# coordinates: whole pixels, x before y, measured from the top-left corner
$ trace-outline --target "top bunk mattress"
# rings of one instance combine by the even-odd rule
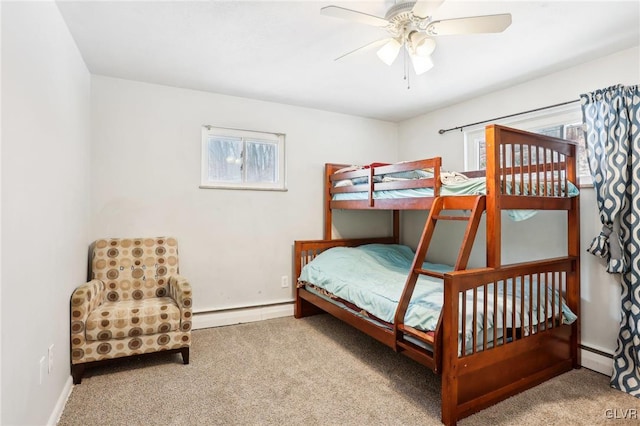
[[[505,193],[509,195],[557,197],[574,197],[579,195],[579,189],[569,181],[539,182],[534,179],[517,180],[507,181]],[[441,179],[440,196],[487,195],[487,182],[485,177],[475,177],[471,178],[457,172],[440,172]],[[431,187],[383,190],[372,191],[373,200],[390,199],[399,199],[433,197],[435,190]],[[368,186],[368,178],[337,181],[334,187],[362,186],[363,191],[333,193],[332,201],[364,201],[369,200],[369,192],[363,188]],[[526,209],[509,209],[507,213],[509,218],[515,221],[520,221],[528,219],[536,214],[536,210]],[[378,182],[425,179],[434,177],[432,173],[421,171],[420,175],[415,173],[412,178],[384,176]]]
[[[564,182],[547,182],[525,181],[516,180],[514,185],[511,181],[507,182],[505,193],[512,195],[534,196],[538,195],[551,196],[573,197],[579,194],[578,188],[569,181],[565,187]],[[460,173],[452,172],[441,172],[442,185],[440,191],[440,196],[481,195],[486,195],[487,191],[486,177],[469,178]],[[434,196],[434,188],[412,188],[405,189],[373,191],[373,199],[389,199],[430,197]],[[335,193],[332,198],[336,201],[357,200],[368,200],[368,191],[362,191]],[[369,184],[367,180],[361,181],[340,181],[335,187]],[[384,178],[380,182],[385,182]]]

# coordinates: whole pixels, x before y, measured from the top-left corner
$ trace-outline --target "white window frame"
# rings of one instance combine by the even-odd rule
[[[582,126],[582,116],[580,105],[578,102],[544,110],[492,122],[498,124],[533,132],[558,126],[562,126],[563,134],[558,137],[568,139],[567,132],[568,127]],[[485,124],[466,128],[464,132],[464,166],[467,171],[481,169],[480,162],[480,148],[479,140],[484,141]],[[582,151],[582,165],[578,158],[578,187],[593,187],[591,174],[589,173],[586,152]],[[580,143],[584,151],[584,139]]]
[[[207,189],[227,189],[250,190],[283,191],[287,191],[286,178],[285,134],[219,127],[208,125],[202,126],[201,149],[201,177],[200,188]],[[209,179],[209,158],[208,141],[211,136],[223,137],[242,138],[243,141],[250,140],[271,143],[277,146],[277,163],[276,167],[277,173],[277,178],[275,182],[249,182],[245,181],[241,182],[215,181]],[[244,155],[241,161],[245,161]]]

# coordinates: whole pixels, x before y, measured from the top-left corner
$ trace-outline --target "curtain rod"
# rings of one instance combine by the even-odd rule
[[[441,129],[437,132],[440,134],[443,134],[447,132],[459,129],[462,131],[462,129],[468,127],[493,121],[512,117],[517,116],[548,109],[573,103],[579,102],[581,100],[577,99],[543,107],[508,115],[486,120],[446,129]]]

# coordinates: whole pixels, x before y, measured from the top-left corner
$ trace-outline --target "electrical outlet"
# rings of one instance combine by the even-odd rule
[[[48,368],[47,370],[48,374],[51,374],[53,367],[53,359],[54,351],[53,353],[54,345],[55,344],[51,344],[48,349]]]
[[[39,384],[41,385],[43,382],[44,377],[46,373],[45,374],[46,368],[46,357],[44,356],[42,356],[39,362]]]
[[[283,288],[287,288],[289,287],[289,283],[288,276],[282,276],[281,279],[281,287]]]

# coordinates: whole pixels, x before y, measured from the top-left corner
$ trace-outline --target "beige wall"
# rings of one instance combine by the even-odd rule
[[[89,112],[90,78],[89,73],[54,2],[3,2],[2,7],[2,240],[1,370],[2,374],[1,425],[40,425],[57,420],[49,418],[64,401],[59,399],[71,385],[69,366],[69,300],[72,289],[86,281],[89,192]],[[46,357],[49,345],[53,345],[53,369],[48,373]],[[45,357],[44,374],[40,384],[40,357]]]
[[[397,157],[397,124],[285,105],[96,76],[92,76],[91,217],[91,238],[172,234],[179,240],[181,255],[181,272],[193,283],[195,312],[278,303],[292,300],[292,259],[293,241],[297,239],[316,239],[322,237],[323,166],[325,162],[354,162],[395,161]],[[199,189],[201,126],[207,124],[224,127],[286,133],[288,192]],[[342,231],[354,235],[370,232],[370,219],[375,227],[387,227],[387,215],[368,215],[366,220],[356,213],[338,219]],[[282,289],[281,276],[288,276],[289,286]]]

